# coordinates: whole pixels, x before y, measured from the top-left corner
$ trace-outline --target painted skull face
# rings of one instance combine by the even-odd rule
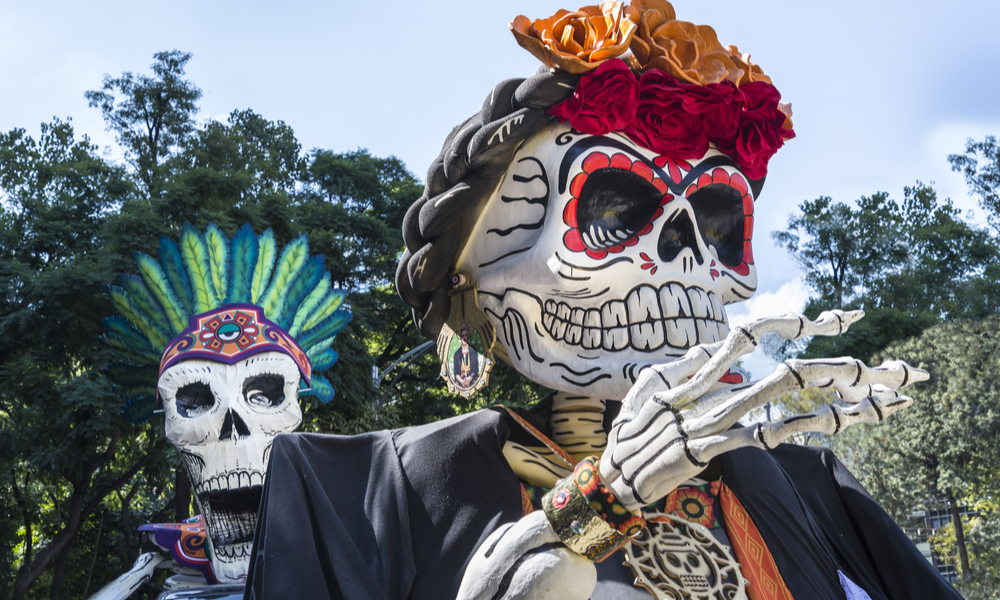
[[[179,362],[164,371],[158,381],[158,391],[165,408],[167,438],[178,448],[187,467],[198,503],[206,519],[214,571],[220,582],[245,580],[264,479],[274,435],[295,431],[301,422],[302,414],[296,397],[301,375],[294,360],[281,352],[264,352],[230,365],[202,359],[191,359]]]
[[[644,368],[677,358],[695,345],[720,341],[729,331],[724,305],[750,298],[756,289],[756,271],[752,257],[753,197],[748,181],[731,159],[712,148],[700,160],[672,161],[634,144],[624,135],[591,136],[574,132],[565,123],[547,127],[519,149],[493,197],[488,202],[457,264],[479,284],[479,303],[492,320],[510,363],[530,379],[555,389],[621,400]]]

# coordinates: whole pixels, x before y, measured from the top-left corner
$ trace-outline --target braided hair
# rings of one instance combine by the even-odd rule
[[[445,141],[441,151],[428,171],[423,195],[410,206],[403,220],[402,231],[406,248],[400,259],[396,274],[396,288],[401,297],[412,309],[414,321],[421,332],[432,339],[436,337],[450,312],[449,281],[448,276],[471,233],[486,202],[496,190],[518,147],[555,118],[548,113],[548,109],[573,94],[580,76],[542,67],[534,77],[509,79],[498,83],[487,97],[481,111],[454,128]]]

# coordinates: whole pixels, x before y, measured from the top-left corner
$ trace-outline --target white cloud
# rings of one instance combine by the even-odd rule
[[[748,301],[728,306],[727,311],[731,328],[760,318],[781,315],[789,312],[800,313],[804,310],[809,297],[809,290],[802,278],[798,278],[780,285],[777,290],[769,292],[759,292]]]

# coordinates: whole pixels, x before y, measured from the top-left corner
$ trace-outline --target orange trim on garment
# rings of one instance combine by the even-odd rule
[[[523,483],[520,484],[521,494],[522,517],[530,514],[535,511],[531,501],[531,498],[525,487]]]
[[[566,462],[568,468],[572,470],[577,464],[571,455],[553,442],[527,421],[511,409],[503,405],[496,405],[500,408],[502,408],[532,435]]]
[[[751,583],[745,589],[750,600],[794,600],[779,572],[773,558],[751,518],[740,501],[722,481],[712,482],[712,491],[719,496],[724,517],[725,528],[735,555],[740,564],[743,577]]]

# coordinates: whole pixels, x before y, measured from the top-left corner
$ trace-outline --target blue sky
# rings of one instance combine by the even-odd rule
[[[535,19],[575,6],[552,0],[522,0],[490,3],[457,1],[352,3],[193,1],[97,1],[87,2],[7,2],[0,6],[0,132],[20,126],[37,135],[40,122],[71,116],[77,128],[103,147],[111,144],[97,111],[87,107],[83,91],[99,88],[103,75],[147,70],[155,51],[177,49],[195,53],[187,74],[204,91],[199,118],[224,118],[231,110],[247,108],[292,126],[306,150],[319,147],[341,152],[363,147],[378,155],[398,155],[420,179],[452,127],[479,109],[487,92],[503,78],[532,75],[540,63],[515,43],[506,25],[518,13]],[[747,308],[730,307],[735,320],[801,309],[807,295],[795,266],[770,240],[769,232],[782,227],[799,202],[826,194],[844,202],[882,190],[897,198],[917,180],[935,183],[939,193],[964,208],[975,208],[959,175],[949,172],[946,156],[961,151],[966,138],[1000,133],[1000,44],[996,44],[1000,3],[973,0],[890,2],[883,0],[843,0],[837,3],[716,0],[709,2],[679,0],[673,3],[680,19],[713,25],[724,44],[735,44],[761,65],[794,108],[797,135],[772,161],[765,190],[757,205],[755,256],[759,265],[760,292]],[[752,359],[749,367],[759,377],[767,363]]]

